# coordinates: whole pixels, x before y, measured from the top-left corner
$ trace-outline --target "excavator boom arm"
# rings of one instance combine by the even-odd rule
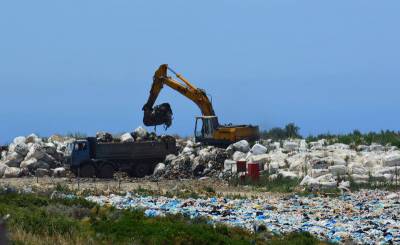
[[[197,88],[193,85],[181,75],[177,73],[171,69],[166,64],[162,64],[159,68],[155,73],[153,78],[153,82],[150,93],[147,103],[143,106],[144,116],[144,122],[146,126],[154,126],[166,123],[162,121],[168,121],[168,113],[172,118],[172,112],[170,109],[169,104],[162,104],[163,107],[168,107],[167,109],[163,109],[156,111],[153,107],[158,96],[164,85],[166,85],[176,91],[183,95],[194,102],[200,109],[203,116],[216,116],[212,105],[204,90]],[[175,74],[184,84],[181,83],[173,79],[166,74],[168,70]],[[171,118],[168,123],[171,124]]]

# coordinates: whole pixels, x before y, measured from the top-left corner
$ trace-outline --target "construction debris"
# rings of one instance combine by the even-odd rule
[[[371,178],[384,182],[392,182],[399,181],[400,175],[400,151],[396,147],[373,144],[369,146],[359,146],[355,148],[344,144],[337,144],[327,145],[325,140],[307,143],[303,140],[288,140],[281,142],[273,142],[269,140],[261,141],[253,145],[244,140],[234,143],[225,149],[212,146],[205,146],[199,143],[195,143],[191,140],[176,139],[178,155],[168,155],[163,162],[158,164],[149,178],[163,178],[167,179],[213,177],[228,180],[238,175],[236,161],[243,161],[247,163],[257,163],[261,172],[269,175],[271,180],[279,176],[291,179],[299,179],[301,186],[317,188],[337,187],[344,180],[351,180],[356,183],[367,183]],[[45,139],[32,134],[26,137],[16,137],[10,145],[1,147],[0,176],[10,177],[30,175],[34,176],[43,175],[65,176],[65,169],[63,165],[67,142],[73,142],[73,138],[55,135]],[[95,135],[100,142],[127,142],[153,140],[168,140],[168,136],[158,136],[139,126],[131,133],[126,133],[114,138],[109,132],[99,132]],[[35,173],[39,169],[39,173]]]
[[[113,138],[111,134],[107,132],[97,132],[96,135],[96,140],[99,142],[112,142],[113,140]]]
[[[41,176],[48,175],[56,169],[62,167],[65,159],[65,152],[67,143],[72,141],[73,139],[69,137],[53,136],[49,137],[48,139],[40,138],[34,134],[32,134],[26,137],[21,136],[14,139],[7,149],[2,151],[2,157],[0,161],[0,177],[17,177],[29,175],[34,176]]]
[[[307,144],[304,140],[285,141],[282,143],[269,141],[257,143],[251,147],[247,141],[243,140],[231,145],[225,149],[193,143],[189,140],[185,142],[179,141],[181,151],[177,156],[168,156],[164,163],[165,168],[157,173],[154,177],[171,179],[178,178],[196,178],[205,176],[229,179],[237,174],[236,161],[242,161],[259,164],[260,170],[271,175],[276,174],[270,178],[280,177],[292,179],[304,179],[300,185],[324,188],[337,187],[342,179],[351,179],[356,183],[365,183],[372,177],[387,182],[397,181],[400,176],[400,151],[395,147],[374,145],[374,147],[366,147],[358,150],[352,149],[347,145],[343,144],[326,145],[324,140]]]
[[[129,142],[134,142],[134,139],[130,133],[126,133],[122,135],[121,134],[120,141],[124,143]]]

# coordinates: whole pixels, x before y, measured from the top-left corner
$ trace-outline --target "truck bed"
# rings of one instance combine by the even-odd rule
[[[94,159],[107,159],[111,160],[118,159],[122,160],[123,159],[137,160],[148,159],[153,159],[164,158],[167,154],[176,154],[176,148],[175,143],[166,142],[158,141],[143,141],[141,142],[137,142],[117,143],[113,142],[109,143],[96,143],[94,151]]]

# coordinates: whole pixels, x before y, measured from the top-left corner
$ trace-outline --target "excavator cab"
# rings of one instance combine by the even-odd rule
[[[198,116],[197,118],[196,116],[195,129],[195,136],[196,142],[201,142],[205,140],[206,139],[213,139],[215,130],[217,129],[218,125],[218,121],[216,116]]]

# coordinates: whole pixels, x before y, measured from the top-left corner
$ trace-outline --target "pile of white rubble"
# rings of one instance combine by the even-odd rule
[[[32,134],[26,137],[22,136],[16,137],[10,145],[6,149],[1,151],[0,166],[0,177],[4,177],[8,178],[26,176],[40,176],[38,177],[49,175],[60,177],[65,175],[65,168],[63,167],[63,162],[65,158],[66,147],[67,143],[74,139],[53,135],[47,139],[41,138],[34,134]]]
[[[369,146],[361,145],[355,149],[351,149],[349,145],[337,143],[331,145],[327,145],[325,139],[307,144],[305,140],[290,140],[292,141],[274,142],[267,141],[262,144],[255,144],[251,149],[247,141],[240,141],[228,147],[227,151],[230,152],[231,160],[224,161],[224,171],[236,172],[236,161],[241,160],[259,164],[262,171],[269,172],[269,178],[276,178],[280,176],[285,178],[302,179],[300,185],[315,187],[336,187],[339,180],[347,180],[351,179],[356,183],[365,183],[369,181],[371,177],[382,182],[391,182],[400,180],[400,152],[396,147],[373,144]]]
[[[123,134],[115,136],[114,136],[110,133],[103,131],[97,132],[96,134],[96,138],[98,142],[118,142],[127,143],[131,142],[150,141],[158,141],[163,140],[167,137],[171,137],[172,136],[164,135],[157,135],[157,134],[153,132],[149,133],[146,129],[140,126],[139,126],[132,132],[127,132]]]
[[[228,179],[237,174],[236,161],[243,161],[250,163],[258,163],[262,173],[267,173],[270,179],[281,177],[301,180],[300,185],[314,187],[337,187],[339,181],[352,179],[355,183],[364,183],[369,181],[371,177],[382,182],[391,182],[400,181],[400,151],[397,147],[374,144],[367,146],[362,144],[355,149],[345,144],[336,144],[328,145],[325,140],[308,143],[304,140],[297,139],[278,142],[273,142],[269,140],[263,140],[253,145],[244,140],[235,143],[225,149],[211,146],[205,146],[190,140],[179,139],[176,139],[179,155],[168,155],[163,163],[159,163],[155,168],[152,178],[197,178],[206,176],[215,178]],[[54,176],[63,176],[67,173],[64,167],[67,144],[75,139],[54,135],[48,138],[40,138],[34,134],[25,137],[21,136],[14,139],[12,143],[6,148],[0,148],[1,155],[0,162],[0,177],[41,176],[49,175]],[[119,140],[123,142],[162,138],[148,133],[144,128],[138,128],[132,133],[122,135]],[[102,137],[106,142],[113,139],[104,133],[96,135],[99,141]]]
[[[250,163],[258,163],[262,173],[268,173],[270,179],[274,179],[279,177],[302,180],[300,185],[314,187],[337,187],[339,181],[352,179],[356,183],[367,183],[371,177],[382,182],[392,182],[400,179],[400,152],[396,147],[373,144],[369,146],[361,145],[352,150],[349,145],[339,143],[327,145],[325,140],[308,143],[304,140],[296,139],[281,142],[262,141],[252,146],[245,140],[240,141],[224,149],[197,144],[190,141],[177,141],[180,151],[178,156],[169,155],[164,162],[157,165],[154,172],[154,177],[176,178],[209,176],[227,179],[237,174],[236,161],[243,161]],[[348,185],[347,181],[343,184]]]
[[[224,167],[224,162],[228,157],[226,150],[212,146],[204,146],[199,143],[195,143],[190,140],[175,139],[179,153],[178,155],[169,154],[163,163],[159,163],[155,168],[153,177],[159,178],[161,177],[170,179],[200,177],[206,176],[213,177],[219,177]]]

